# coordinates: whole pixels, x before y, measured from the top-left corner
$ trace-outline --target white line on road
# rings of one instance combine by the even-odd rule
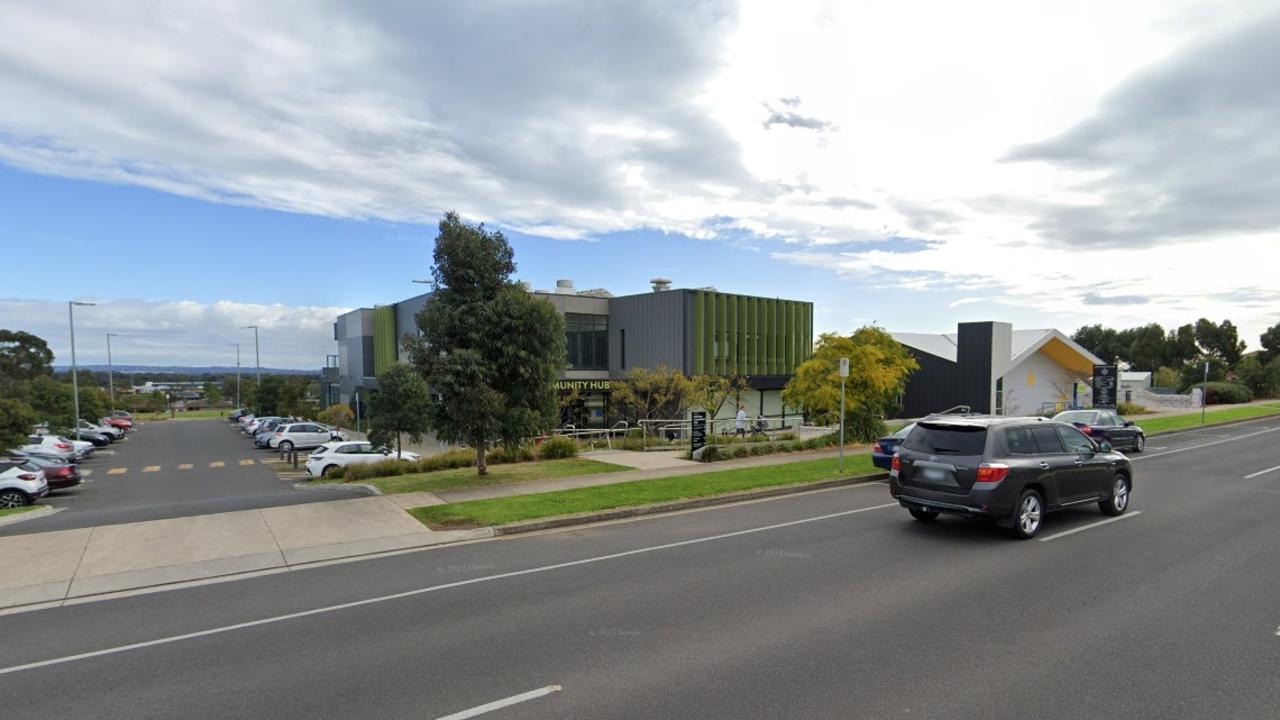
[[[1280,427],[1273,427],[1264,430],[1214,441],[1153,454],[1145,454],[1135,457],[1129,457],[1133,461],[1152,459],[1217,445],[1249,438],[1273,432],[1280,431]]]
[[[1087,530],[1109,524],[1114,522],[1142,515],[1141,511],[1134,511],[1127,514],[1099,521],[1042,538],[1040,538],[1040,542],[1047,542]]]
[[[548,686],[475,707],[470,709],[438,718],[438,720],[462,720],[473,717],[551,694],[562,690],[561,686],[557,685]]]
[[[1263,470],[1244,476],[1244,479],[1250,479],[1266,474],[1280,470],[1280,465],[1274,467]]]
[[[899,506],[897,502],[849,510],[710,536],[645,547],[604,555],[473,578],[391,594],[208,629],[35,662],[0,668],[0,675],[57,665],[230,632],[406,598],[433,592],[594,563],[758,533]]]

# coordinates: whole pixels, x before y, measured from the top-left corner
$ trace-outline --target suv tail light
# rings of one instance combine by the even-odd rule
[[[973,488],[981,490],[988,490],[994,488],[1008,476],[1010,470],[1009,466],[1001,463],[983,463],[977,470],[977,475]]]
[[[891,469],[896,472],[899,472],[901,469],[901,459],[899,455],[895,454],[892,458],[891,465]]]
[[[1086,435],[1092,435],[1092,430],[1091,426],[1086,424],[1078,426],[1080,431]]]
[[[68,443],[56,443],[55,446],[58,449],[63,450],[67,450],[72,449],[72,445]]]

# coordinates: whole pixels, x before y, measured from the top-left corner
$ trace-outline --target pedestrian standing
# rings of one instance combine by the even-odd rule
[[[747,416],[745,403],[740,406],[736,416],[735,424],[736,430],[736,435],[746,437],[746,428]]]

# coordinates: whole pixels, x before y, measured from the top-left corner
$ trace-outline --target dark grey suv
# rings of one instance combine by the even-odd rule
[[[1119,515],[1127,510],[1132,492],[1133,471],[1130,460],[1104,442],[1099,445],[1073,426],[1040,418],[954,417],[938,416],[919,422],[894,456],[890,484],[892,494],[917,520],[932,521],[941,513],[989,517],[1024,540],[1035,536],[1041,528],[1045,512],[1096,501],[1104,514]]]

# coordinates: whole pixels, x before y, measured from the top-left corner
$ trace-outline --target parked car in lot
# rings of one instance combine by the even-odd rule
[[[78,425],[79,429],[108,435],[112,441],[118,440],[123,438],[125,434],[125,430],[110,425],[106,423],[107,418],[102,418],[96,425],[86,420],[81,420]]]
[[[256,448],[268,448],[270,440],[275,431],[281,424],[288,423],[297,422],[296,418],[273,418],[259,425],[254,435],[254,444]]]
[[[885,470],[891,470],[892,459],[898,448],[914,427],[916,423],[910,423],[892,434],[882,437],[875,441],[872,448],[872,458],[874,466]]]
[[[1114,447],[1141,453],[1145,448],[1145,435],[1141,428],[1132,422],[1125,420],[1114,411],[1103,409],[1098,410],[1076,410],[1059,413],[1053,419],[1060,422],[1070,423],[1095,440],[1107,440]]]
[[[367,442],[337,442],[322,445],[310,454],[305,465],[308,474],[317,477],[327,476],[350,465],[371,463],[394,459],[417,461],[422,457],[417,453],[402,451],[398,454],[385,447],[376,447]]]
[[[332,440],[348,440],[347,436],[332,428],[315,423],[304,422],[281,424],[274,432],[269,441],[269,448],[279,449],[287,452],[296,449],[302,449],[315,448],[325,444]]]
[[[83,478],[76,464],[63,463],[44,457],[22,453],[14,453],[11,461],[21,463],[24,468],[32,471],[39,470],[43,472],[51,490],[64,489],[82,484]]]
[[[251,413],[248,409],[243,408],[234,410],[227,416],[230,423],[234,424],[238,422],[240,418]]]
[[[281,418],[277,416],[264,416],[262,417],[254,417],[242,427],[242,431],[251,437],[255,435],[265,422],[272,420],[280,420]]]
[[[55,457],[70,462],[81,459],[82,455],[71,440],[55,435],[33,435],[28,437],[28,443],[18,449],[24,452],[39,454]],[[92,444],[84,443],[91,448]]]
[[[10,509],[27,505],[49,493],[49,487],[42,471],[23,469],[22,464],[9,461],[0,461],[0,509]]]
[[[77,429],[74,433],[76,439],[90,443],[95,447],[106,447],[112,442],[112,438],[104,433],[80,429]]]
[[[1127,457],[1113,450],[1108,442],[1096,443],[1072,425],[1039,418],[938,417],[920,421],[903,443],[893,461],[890,480],[891,495],[919,521],[932,521],[942,513],[991,518],[1021,539],[1031,539],[1041,530],[1044,513],[1079,504],[1096,502],[1103,513],[1118,516],[1127,510],[1132,492],[1133,468]]]
[[[112,427],[117,428],[125,432],[132,430],[134,426],[132,419],[113,416],[103,418],[103,422]]]

